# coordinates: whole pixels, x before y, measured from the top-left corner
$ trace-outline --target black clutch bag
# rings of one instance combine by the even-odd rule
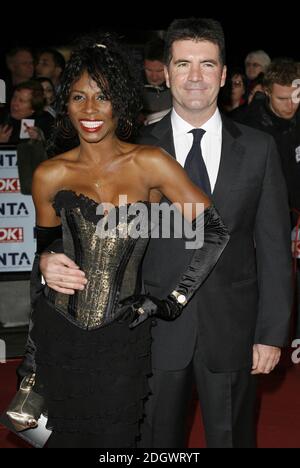
[[[30,428],[34,428],[38,426],[38,421],[44,408],[44,398],[33,390],[35,382],[35,373],[24,377],[21,383],[20,388],[7,409],[6,413],[15,430],[19,432]]]

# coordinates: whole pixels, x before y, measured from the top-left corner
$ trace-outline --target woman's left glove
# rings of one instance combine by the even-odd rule
[[[119,303],[126,310],[122,318],[130,318],[131,322],[128,328],[133,328],[140,324],[150,317],[156,317],[165,320],[174,320],[181,314],[183,307],[171,296],[161,300],[152,296],[144,295],[139,295],[135,296],[132,296]]]

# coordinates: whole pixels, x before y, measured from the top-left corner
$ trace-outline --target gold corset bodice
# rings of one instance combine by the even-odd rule
[[[66,295],[47,288],[45,294],[54,305],[57,310],[79,327],[90,330],[106,325],[118,317],[118,304],[120,300],[139,292],[140,284],[138,272],[141,260],[149,239],[149,217],[146,211],[141,215],[139,208],[139,202],[116,208],[116,222],[112,228],[103,222],[108,219],[112,220],[111,213],[105,217],[96,214],[98,204],[92,199],[69,190],[63,190],[58,192],[55,198],[54,206],[62,221],[64,253],[70,258],[85,272],[87,283],[83,291],[77,290],[74,295]],[[138,222],[141,235],[136,236]],[[148,208],[148,204],[143,202],[143,209]]]

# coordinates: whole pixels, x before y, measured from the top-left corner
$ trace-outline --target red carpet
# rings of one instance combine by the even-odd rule
[[[279,369],[268,376],[261,376],[260,381],[259,401],[260,407],[258,426],[258,435],[257,442],[259,448],[300,448],[300,365],[289,366],[287,358],[288,367],[282,365]],[[19,360],[10,360],[5,364],[0,364],[0,414],[5,409],[15,393],[16,383],[15,370],[18,364]],[[205,445],[200,412],[197,404],[193,422],[189,442],[189,448],[203,448]],[[21,448],[28,447],[23,441],[0,425],[0,448]]]
[[[257,448],[300,448],[300,364],[294,366],[290,362],[290,355],[285,355],[281,364],[274,372],[266,376],[260,376],[258,398],[257,404],[258,408],[257,443]],[[205,447],[205,441],[203,430],[199,405],[197,405],[189,441],[189,448],[200,448]]]

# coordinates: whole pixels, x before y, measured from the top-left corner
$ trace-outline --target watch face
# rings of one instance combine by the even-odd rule
[[[182,304],[186,301],[186,297],[185,296],[181,294],[182,295],[179,295],[177,299],[180,304]]]

